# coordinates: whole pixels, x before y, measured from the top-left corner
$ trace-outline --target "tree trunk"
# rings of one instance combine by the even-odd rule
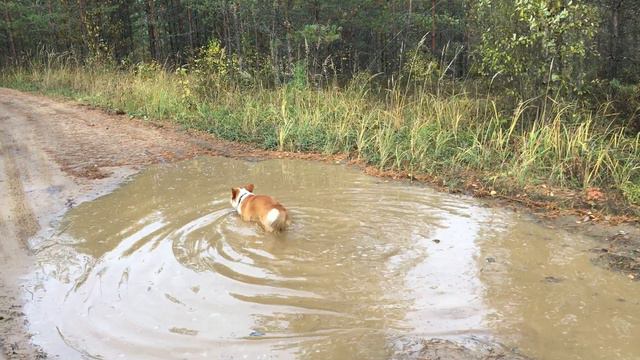
[[[203,34],[205,29],[204,25],[201,25],[199,19],[200,14],[199,14],[197,10],[193,9],[192,9],[190,13],[191,13],[191,22],[193,22],[192,26],[193,30],[193,42],[194,42],[193,46],[196,47],[200,46],[203,42],[201,38],[201,34]]]
[[[402,41],[401,44],[400,49],[399,70],[402,71],[404,59],[404,55],[409,38],[411,26],[412,8],[412,0],[408,0],[408,9],[405,27],[402,31],[403,31]]]
[[[74,33],[72,27],[71,21],[72,15],[69,9],[68,0],[63,0],[59,3],[61,3],[64,15],[66,15],[63,18],[65,30],[61,30],[61,35],[66,30],[66,36],[64,36],[64,46],[66,46],[66,50],[69,51],[73,48],[74,43],[73,39],[71,35]]]
[[[92,52],[94,50],[91,45],[89,31],[89,27],[87,23],[86,8],[86,0],[78,0],[78,7],[80,18],[80,24],[82,37],[85,47]]]
[[[168,3],[168,8],[163,5],[165,4],[159,4],[159,13],[165,15],[164,18],[160,15],[159,18],[162,18],[165,32],[167,34],[168,50],[168,54],[172,57],[175,63],[175,59],[178,49],[178,44],[179,40],[178,38],[179,30],[178,32],[176,21],[178,16],[176,11],[175,4],[175,0],[170,0]]]
[[[236,52],[238,59],[238,65],[241,72],[243,69],[243,55],[241,45],[240,33],[241,33],[238,17],[238,8],[239,6],[236,1],[232,6],[232,14],[234,29],[234,37],[236,48]]]
[[[622,7],[623,0],[616,0],[612,5],[612,19],[611,21],[612,25],[609,62],[609,78],[612,79],[618,77],[618,67],[620,46],[619,45],[620,39],[619,18],[621,5]]]
[[[112,22],[111,26],[115,28],[111,33],[115,59],[119,61],[123,60],[130,54],[133,47],[133,32],[131,18],[130,1],[126,0],[116,0],[117,8],[111,15]]]
[[[51,0],[47,0],[48,22],[50,30],[50,36],[52,37],[51,41],[53,45],[55,50],[57,51],[58,49],[59,40],[55,24],[53,21],[53,12]]]
[[[274,85],[280,85],[280,74],[278,60],[278,50],[276,41],[277,37],[277,33],[276,26],[278,14],[278,9],[277,2],[274,1],[273,6],[273,12],[271,28],[270,41],[270,50],[272,58],[273,66]]]
[[[176,6],[175,10],[177,14],[177,26],[179,34],[178,39],[178,46],[181,53],[185,52],[184,51],[185,45],[182,40],[185,34],[185,23],[184,19],[185,13],[183,5],[180,0],[175,0],[175,6]]]
[[[257,14],[253,8],[252,12],[253,28],[254,33],[254,37],[256,53],[260,54],[262,49],[259,35],[258,31],[258,27]]]
[[[4,17],[6,24],[7,33],[11,55],[12,61],[17,61],[17,54],[14,37],[12,30],[12,20],[9,11],[9,5],[7,0],[4,0]]]
[[[315,1],[314,2],[314,23],[317,24],[319,24],[320,19],[319,21],[320,16],[319,11],[320,11],[319,7],[319,3],[317,0]]]
[[[187,5],[188,28],[188,36],[190,49],[194,49],[193,32],[193,24],[191,7]]]
[[[292,0],[287,0],[285,8],[285,15],[284,13],[285,21],[286,40],[287,52],[287,72],[292,75],[293,69],[293,59],[291,41],[291,36],[292,26],[289,17],[289,13],[292,4]]]
[[[223,25],[224,39],[223,46],[226,52],[228,65],[229,65],[232,58],[232,45],[230,25],[229,16],[229,4],[227,0],[225,0],[225,4],[223,14]]]
[[[147,18],[147,25],[149,40],[149,48],[152,59],[158,61],[160,60],[160,50],[159,37],[155,4],[155,0],[145,0],[145,7]]]
[[[432,20],[431,41],[431,49],[434,54],[436,50],[436,0],[432,0],[432,6],[431,10]]]

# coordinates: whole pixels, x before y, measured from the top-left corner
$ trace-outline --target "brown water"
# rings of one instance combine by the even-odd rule
[[[589,262],[591,242],[576,235],[549,229],[504,210],[486,208],[471,199],[449,196],[423,187],[371,178],[351,169],[312,162],[276,160],[253,163],[221,158],[203,158],[192,161],[150,168],[113,193],[71,210],[60,226],[60,234],[41,245],[26,310],[35,343],[65,359],[79,358],[334,359],[385,359],[391,356],[392,343],[406,336],[437,337],[463,341],[471,336],[501,341],[539,359],[640,359],[640,286],[619,275],[595,268]],[[265,235],[257,226],[240,221],[229,205],[230,187],[249,182],[256,183],[256,192],[273,195],[289,208],[294,223],[285,235]]]

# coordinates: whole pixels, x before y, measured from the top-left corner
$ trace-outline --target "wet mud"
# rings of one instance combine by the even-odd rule
[[[409,184],[387,182],[341,166],[291,160],[244,161],[209,157],[175,164],[151,167],[111,194],[71,209],[60,224],[61,234],[34,246],[38,258],[30,289],[34,298],[25,308],[34,342],[51,353],[68,359],[87,357],[115,358],[125,353],[140,358],[222,358],[236,357],[290,359],[335,359],[444,358],[635,359],[640,353],[636,340],[640,334],[640,289],[626,278],[591,265],[593,242],[590,238],[544,226],[528,217],[488,207],[472,199],[447,195]],[[278,235],[267,234],[254,224],[242,222],[229,206],[230,184],[255,182],[257,192],[274,196],[289,208],[294,222],[288,232]]]
[[[640,281],[640,241],[635,235],[624,232],[623,232],[607,238],[605,247],[597,247],[591,250],[596,255],[592,260],[593,263],[604,268],[619,272],[625,275],[629,278],[636,281]]]

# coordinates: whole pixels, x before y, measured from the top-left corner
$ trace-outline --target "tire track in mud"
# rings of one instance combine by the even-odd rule
[[[14,139],[0,128],[0,154],[4,159],[4,173],[7,177],[4,180],[10,203],[12,218],[7,220],[12,221],[3,221],[10,232],[13,227],[13,234],[21,243],[23,250],[29,250],[26,241],[38,231],[39,225],[30,207],[26,201],[21,176],[16,163],[15,152],[22,152],[26,149],[20,149]]]
[[[0,200],[3,204],[0,210],[0,233],[2,237],[0,241],[0,258],[4,266],[0,280],[0,344],[2,351],[13,359],[30,359],[42,357],[42,352],[38,349],[25,342],[21,332],[15,330],[24,326],[23,314],[21,310],[21,304],[18,287],[9,285],[11,277],[18,276],[20,272],[24,271],[29,262],[27,258],[30,251],[26,241],[38,231],[39,225],[25,197],[21,176],[15,157],[15,153],[21,151],[14,139],[5,130],[0,128]],[[0,117],[0,123],[8,122],[8,117]]]

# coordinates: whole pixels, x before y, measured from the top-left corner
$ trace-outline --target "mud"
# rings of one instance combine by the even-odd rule
[[[257,357],[264,353],[275,359],[338,359],[441,358],[635,359],[640,353],[634,340],[640,336],[640,288],[626,277],[592,266],[590,249],[598,244],[587,236],[547,227],[530,217],[491,207],[466,197],[455,197],[411,184],[384,181],[345,167],[298,160],[271,160],[251,162],[215,157],[203,157],[184,162],[150,167],[110,194],[70,210],[60,225],[63,232],[34,247],[39,248],[35,270],[29,276],[29,291],[34,295],[25,310],[35,342],[61,358],[74,359],[77,355],[107,358],[128,354],[138,358]],[[257,192],[271,194],[288,206],[294,223],[286,234],[267,235],[254,224],[243,223],[229,207],[230,184],[255,182]],[[406,339],[422,339],[417,345]]]
[[[264,324],[231,334],[243,347],[243,354],[262,354],[265,347],[276,347],[281,357],[321,357],[327,354],[355,355],[368,358],[373,354],[405,359],[458,358],[522,358],[523,353],[538,358],[637,358],[640,351],[632,340],[638,337],[638,305],[637,283],[632,281],[634,256],[638,247],[637,227],[627,226],[624,230],[627,237],[624,242],[613,236],[620,229],[596,225],[581,217],[541,222],[527,217],[527,227],[538,221],[534,237],[546,239],[541,244],[531,239],[517,246],[505,242],[504,227],[487,223],[486,227],[500,229],[469,237],[457,251],[451,249],[450,236],[437,235],[406,247],[413,250],[400,257],[419,269],[401,285],[378,273],[371,278],[363,267],[341,278],[342,284],[372,283],[377,292],[403,293],[407,284],[416,298],[429,293],[454,307],[446,311],[431,304],[396,308],[385,302],[373,306],[380,316],[356,321],[357,327],[348,326],[355,316],[368,314],[344,305],[347,320],[336,329],[327,328],[322,316],[263,312]],[[45,308],[69,283],[86,292],[85,284],[109,274],[119,274],[110,296],[126,296],[136,282],[135,269],[97,272],[94,267],[123,245],[116,238],[110,243],[100,242],[89,232],[81,239],[94,245],[83,248],[69,218],[62,220],[61,215],[109,192],[149,164],[169,163],[202,155],[220,155],[253,161],[272,157],[317,159],[344,162],[344,157],[329,157],[310,154],[271,153],[193,133],[165,124],[150,123],[5,89],[0,90],[0,344],[9,359],[49,358],[56,353],[84,357],[94,356],[91,338],[106,330],[109,341],[118,342],[117,322],[102,322],[103,328],[86,328],[87,336],[67,331],[69,324],[82,324],[90,312],[71,316],[69,322],[47,327],[48,314],[68,313],[68,306]],[[199,330],[187,321],[190,314],[204,310],[178,294],[208,295],[209,288],[198,283],[177,292],[153,293],[152,300],[163,299],[171,306],[182,307],[185,321],[175,321],[163,328],[162,338],[195,344],[207,337],[207,326]],[[427,266],[442,267],[432,275],[454,286],[439,292],[420,283],[420,265],[427,258]],[[282,297],[241,295],[232,299],[263,309],[282,305]],[[607,265],[620,260],[610,254],[625,255],[623,274],[595,271],[589,259],[601,257]],[[272,244],[242,243],[239,249],[248,246],[257,253],[239,255],[267,257],[287,253]],[[214,266],[196,271],[230,277],[232,284],[246,282],[261,272],[241,276]],[[203,249],[193,248],[180,258],[171,250],[163,256],[167,260],[177,261],[177,269],[198,267],[186,260]],[[273,330],[292,323],[304,324],[307,335],[273,336]],[[138,259],[150,250],[145,239],[122,254],[125,258]],[[232,270],[242,270],[242,260],[221,252],[217,260],[231,262]],[[119,329],[134,331],[148,322],[134,313],[133,322]],[[310,265],[301,276],[316,278],[323,272]],[[523,214],[499,212],[503,225]],[[270,275],[291,276],[274,270],[262,279],[280,286],[284,280],[269,279]],[[472,214],[486,212],[484,203],[472,203]],[[326,197],[320,197],[306,208],[324,204]],[[242,234],[240,223],[225,229]],[[609,242],[597,242],[588,236],[573,236],[586,233]],[[189,188],[197,201],[202,189]],[[398,321],[404,326],[390,326],[391,332],[380,330]],[[458,266],[451,259],[470,259]],[[300,286],[290,284],[284,288],[292,292]],[[312,219],[299,209],[303,222]],[[125,230],[117,223],[108,231]],[[230,216],[218,221],[229,226]],[[170,192],[168,188],[155,187],[155,191]],[[176,350],[187,353],[198,346]],[[59,281],[58,289],[45,287]],[[408,302],[399,297],[395,306]],[[202,217],[188,212],[180,216]],[[364,255],[357,247],[352,254]],[[204,204],[199,211],[212,210]],[[322,251],[306,249],[311,255]],[[446,321],[429,321],[454,316]],[[227,354],[239,354],[231,347]],[[79,274],[87,277],[79,284]],[[454,302],[449,294],[459,294]],[[52,263],[59,271],[51,273]],[[34,274],[47,275],[34,280]]]
[[[108,116],[101,112],[57,102],[7,89],[0,89],[0,205],[0,345],[9,358],[30,359],[44,357],[43,351],[31,345],[30,334],[25,330],[26,320],[23,315],[23,303],[25,291],[21,277],[33,267],[33,247],[31,241],[37,242],[52,237],[60,216],[69,208],[111,191],[126,178],[148,164],[187,158],[207,151],[187,141],[179,134],[168,131],[163,132],[123,118]]]
[[[598,247],[591,250],[598,255],[593,258],[593,264],[622,273],[632,280],[640,281],[640,251],[639,240],[632,235],[627,233],[620,233],[607,238],[607,247]]]
[[[392,360],[435,360],[439,359],[454,360],[529,360],[532,359],[519,353],[514,349],[510,349],[495,343],[490,343],[477,339],[472,339],[468,340],[466,346],[452,341],[440,339],[402,339],[395,342],[393,354],[390,358]]]
[[[387,338],[415,328],[414,333],[463,339],[469,333],[486,335],[481,321],[482,305],[477,299],[478,282],[472,259],[475,230],[458,232],[453,243],[451,225],[478,227],[490,211],[461,199],[449,199],[434,192],[382,181],[342,167],[300,161],[270,160],[256,163],[220,158],[199,158],[193,161],[151,167],[111,194],[70,210],[60,226],[64,232],[40,244],[30,289],[34,295],[26,310],[36,344],[46,344],[48,351],[69,360],[79,353],[113,359],[122,353],[141,358],[188,358],[192,354],[207,354],[209,359],[270,354],[272,358],[386,359],[390,356]],[[229,206],[230,179],[242,184],[256,178],[258,191],[270,194],[288,204],[294,223],[286,234],[269,236],[256,227],[238,220]],[[462,259],[458,265],[441,268],[442,261],[454,256]],[[431,242],[438,237],[449,244]],[[60,334],[45,331],[54,327]]]

